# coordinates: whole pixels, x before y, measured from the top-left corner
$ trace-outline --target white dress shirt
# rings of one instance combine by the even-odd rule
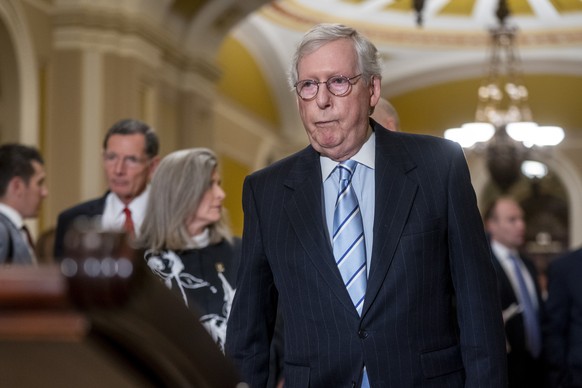
[[[104,210],[101,221],[102,227],[106,230],[122,230],[124,225],[125,219],[124,209],[126,205],[122,202],[116,194],[110,192],[106,197]],[[130,202],[128,206],[130,210],[135,230],[135,235],[139,237],[140,230],[145,214],[147,202],[149,195],[150,188],[149,184],[144,191]]]
[[[371,260],[371,256],[373,244],[373,232],[375,205],[375,134],[373,131],[371,136],[356,154],[349,159],[359,162],[352,179],[352,186],[356,194],[362,216],[364,231],[366,250],[367,270],[369,275]],[[324,196],[325,215],[330,243],[332,242],[334,210],[339,188],[339,171],[335,168],[339,163],[321,155],[320,162],[322,173]]]

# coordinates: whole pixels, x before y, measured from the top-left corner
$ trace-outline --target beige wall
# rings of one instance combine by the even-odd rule
[[[47,98],[45,102],[47,106],[47,125],[44,146],[42,150],[45,157],[48,179],[49,196],[43,206],[43,227],[51,226],[56,218],[58,209],[74,204],[81,195],[81,187],[78,182],[81,178],[81,166],[80,162],[84,156],[82,151],[81,92],[81,52],[68,50],[53,54],[51,61],[47,84]]]

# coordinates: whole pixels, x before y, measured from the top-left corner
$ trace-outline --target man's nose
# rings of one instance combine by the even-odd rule
[[[326,84],[324,83],[323,83],[319,85],[318,91],[316,97],[315,95],[316,102],[319,108],[323,109],[330,105],[330,100],[333,95],[332,94],[328,89]]]
[[[125,167],[125,162],[124,158],[120,158],[115,162],[114,169],[115,173],[117,173],[118,174],[123,172]]]

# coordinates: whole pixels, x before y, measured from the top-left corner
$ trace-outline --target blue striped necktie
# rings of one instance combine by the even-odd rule
[[[340,173],[339,191],[335,207],[333,227],[333,253],[343,280],[358,314],[362,314],[367,281],[365,241],[362,218],[357,198],[351,183],[353,174],[357,165],[357,161],[349,160],[339,164],[337,168]]]
[[[519,299],[522,310],[524,325],[526,334],[526,338],[529,350],[533,357],[538,357],[541,352],[541,330],[539,320],[523,275],[518,260],[514,255],[509,255],[510,258],[513,263],[515,275],[517,279],[520,294]]]

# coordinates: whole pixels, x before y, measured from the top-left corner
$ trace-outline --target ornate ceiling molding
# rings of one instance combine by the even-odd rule
[[[487,26],[494,26],[494,19],[485,24],[467,23],[474,18],[472,12],[466,15],[446,16],[444,24],[450,27],[442,27],[443,23],[439,23],[439,27],[426,26],[422,28],[416,27],[412,11],[391,11],[384,9],[377,11],[386,17],[386,23],[379,23],[377,18],[373,20],[366,20],[365,15],[371,13],[366,7],[366,1],[351,2],[346,6],[347,1],[335,1],[335,3],[344,3],[342,7],[334,7],[328,3],[329,13],[297,1],[288,0],[270,3],[259,11],[259,15],[281,27],[302,33],[315,24],[323,22],[337,22],[351,25],[373,40],[380,46],[385,45],[410,47],[414,48],[429,47],[455,48],[462,49],[487,46],[489,42]],[[563,23],[543,20],[539,23],[524,22],[528,29],[521,29],[518,38],[518,45],[526,47],[551,46],[573,46],[582,44],[582,12],[562,14]],[[571,18],[577,18],[581,23],[573,23]],[[456,1],[444,1],[450,5]],[[407,18],[411,19],[409,23],[403,23]],[[459,28],[456,24],[470,27]],[[362,12],[357,12],[359,6]],[[347,13],[351,8],[352,14]]]
[[[120,55],[134,57],[155,68],[159,67],[162,61],[168,62],[180,71],[185,73],[194,72],[203,76],[213,83],[220,77],[220,72],[213,62],[204,57],[185,50],[178,37],[174,36],[160,25],[156,25],[142,17],[134,14],[116,13],[110,11],[93,8],[83,9],[77,7],[76,9],[55,10],[53,17],[53,22],[55,29],[55,48],[95,48]]]

